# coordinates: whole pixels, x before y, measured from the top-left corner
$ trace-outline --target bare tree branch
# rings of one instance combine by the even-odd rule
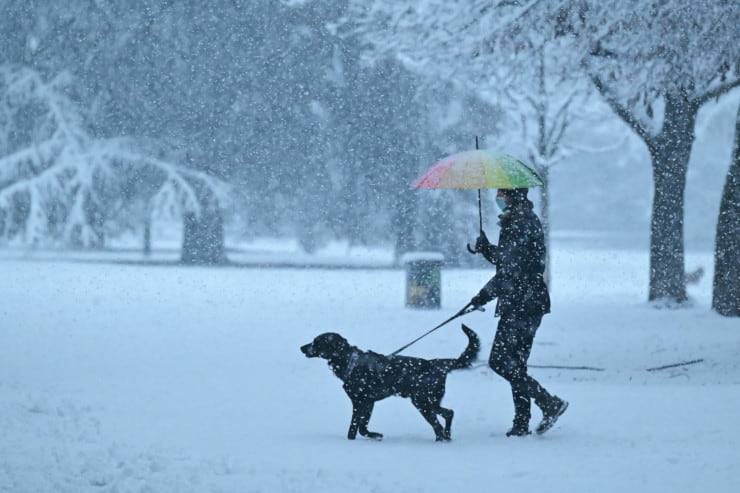
[[[563,137],[568,125],[568,120],[569,108],[575,97],[576,93],[573,91],[560,107],[554,116],[550,127],[545,136],[545,143],[547,150],[547,154],[551,157],[556,151]]]
[[[729,92],[736,87],[740,86],[740,77],[730,82],[722,85],[694,99],[692,103],[699,107],[710,100],[718,98],[723,95]]]
[[[619,103],[610,93],[602,81],[598,76],[592,74],[590,77],[594,85],[614,112],[647,144],[649,148],[654,147],[653,136],[645,128],[634,116],[629,109]]]

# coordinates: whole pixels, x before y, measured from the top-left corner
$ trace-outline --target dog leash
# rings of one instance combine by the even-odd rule
[[[394,356],[430,334],[454,320],[462,316],[475,311],[485,311],[484,307],[472,307],[472,301],[464,307],[454,315],[430,330],[400,348],[392,353],[391,352],[391,356]]]

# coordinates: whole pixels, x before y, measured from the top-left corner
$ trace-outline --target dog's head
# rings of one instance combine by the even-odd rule
[[[346,353],[350,348],[348,341],[343,337],[336,333],[323,333],[315,338],[312,342],[301,347],[300,349],[306,357],[311,358],[317,357],[329,360],[340,356]]]

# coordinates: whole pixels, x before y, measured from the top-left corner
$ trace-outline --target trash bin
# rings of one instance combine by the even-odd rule
[[[438,309],[441,305],[441,269],[444,259],[443,254],[436,252],[409,252],[401,257],[401,264],[405,266],[406,274],[406,296],[405,305],[411,308]]]

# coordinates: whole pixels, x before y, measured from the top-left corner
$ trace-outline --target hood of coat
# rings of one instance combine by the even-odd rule
[[[506,206],[498,217],[502,219],[510,215],[514,215],[518,212],[527,212],[533,208],[533,203],[527,198],[528,188],[519,188],[517,189],[502,189],[497,192],[497,203],[504,201]]]

